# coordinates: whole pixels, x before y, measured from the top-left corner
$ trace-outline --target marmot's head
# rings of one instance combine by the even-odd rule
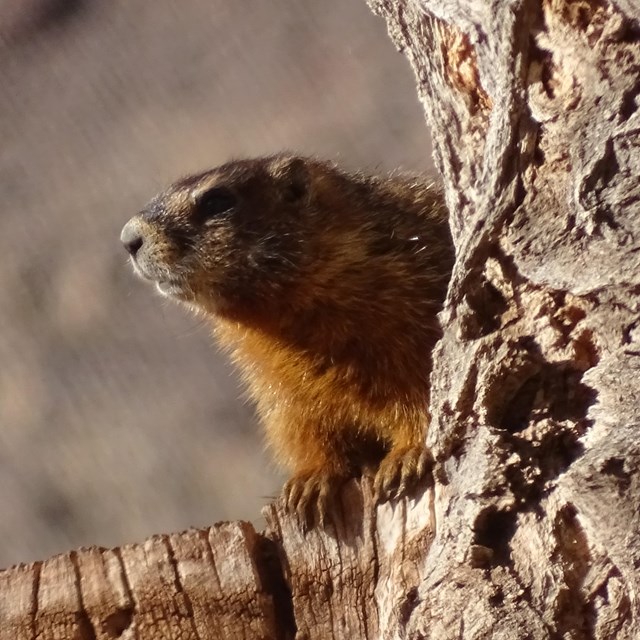
[[[306,324],[321,314],[328,322],[349,316],[357,323],[366,308],[371,315],[397,313],[398,298],[410,299],[413,312],[420,304],[409,291],[422,290],[426,307],[442,297],[450,271],[451,241],[445,221],[446,214],[439,191],[423,180],[398,177],[375,178],[356,173],[344,173],[330,163],[288,155],[275,156],[232,162],[176,183],[155,198],[122,229],[121,239],[139,276],[156,284],[158,290],[195,308],[233,320],[271,325],[284,319],[303,318]]]
[[[288,295],[287,287],[296,280],[295,275],[305,257],[305,212],[309,204],[312,160],[289,156],[274,156],[265,158],[233,162],[177,182],[155,198],[123,227],[121,239],[130,256],[135,270],[141,277],[154,283],[161,293],[214,313],[229,313]]]

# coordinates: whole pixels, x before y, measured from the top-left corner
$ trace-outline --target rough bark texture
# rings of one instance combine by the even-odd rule
[[[392,37],[411,61],[434,138],[436,163],[444,176],[458,258],[443,318],[445,334],[436,351],[429,444],[436,458],[433,484],[411,499],[372,508],[370,485],[351,483],[344,491],[326,530],[306,533],[275,504],[267,509],[268,530],[260,536],[247,524],[232,524],[155,539],[115,551],[85,550],[0,574],[0,639],[8,638],[289,638],[297,638],[631,639],[640,637],[640,304],[640,48],[639,7],[635,1],[499,0],[369,0],[374,9],[387,20]]]
[[[205,530],[192,530],[181,534],[157,536],[140,545],[132,545],[110,550],[94,548],[76,551],[27,566],[20,566],[0,573],[0,640],[54,639],[59,640],[159,639],[284,638],[287,625],[291,625],[291,611],[281,609],[281,591],[286,589],[269,541],[258,535],[249,523],[228,523]]]
[[[143,640],[188,640],[322,638],[393,638],[405,624],[416,604],[422,563],[432,541],[433,497],[431,490],[399,504],[372,508],[372,486],[353,482],[346,487],[325,531],[314,530],[304,533],[296,519],[286,516],[277,502],[266,509],[269,531],[259,535],[249,523],[219,524],[207,530],[192,530],[179,534],[156,536],[143,543],[110,550],[95,548],[78,550],[37,563],[19,566],[0,572],[0,640],[111,640],[115,638]]]
[[[640,271],[640,113],[640,54],[637,4],[578,0],[392,2],[371,0],[372,7],[387,19],[393,39],[411,60],[434,140],[436,162],[445,179],[458,258],[443,320],[446,333],[437,350],[432,397],[433,422],[427,439],[437,459],[433,543],[420,564],[414,608],[403,630],[407,637],[452,638],[640,638],[638,601],[640,545],[640,407],[640,328],[638,324]]]

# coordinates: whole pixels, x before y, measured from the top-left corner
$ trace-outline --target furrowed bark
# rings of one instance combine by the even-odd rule
[[[409,59],[417,76],[420,97],[433,133],[436,162],[444,177],[458,256],[443,319],[446,334],[437,349],[432,392],[433,422],[427,439],[437,459],[434,540],[424,560],[416,606],[403,631],[409,637],[450,638],[638,638],[639,469],[640,385],[638,302],[640,271],[640,117],[638,113],[640,50],[637,6],[594,1],[371,1],[372,8],[386,18],[392,38]]]

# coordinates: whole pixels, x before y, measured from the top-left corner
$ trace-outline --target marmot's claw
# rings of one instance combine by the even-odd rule
[[[285,507],[288,512],[295,513],[302,527],[306,531],[318,524],[322,527],[326,526],[328,513],[335,493],[345,481],[346,477],[342,475],[320,471],[297,474],[285,484],[283,492]]]
[[[432,466],[432,458],[429,450],[423,446],[395,450],[391,450],[382,461],[374,479],[374,494],[376,502],[384,502],[390,499],[402,496],[413,489],[416,484],[429,472]]]

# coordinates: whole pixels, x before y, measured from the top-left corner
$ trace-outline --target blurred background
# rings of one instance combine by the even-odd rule
[[[176,531],[225,519],[249,519],[261,527],[260,507],[279,492],[283,480],[262,448],[260,433],[231,368],[216,350],[205,326],[134,278],[118,239],[121,227],[153,194],[178,177],[231,159],[288,149],[333,159],[347,166],[372,170],[429,168],[430,147],[410,68],[388,38],[384,23],[360,0],[0,0],[0,566],[35,560],[81,545],[113,546],[158,532]]]

